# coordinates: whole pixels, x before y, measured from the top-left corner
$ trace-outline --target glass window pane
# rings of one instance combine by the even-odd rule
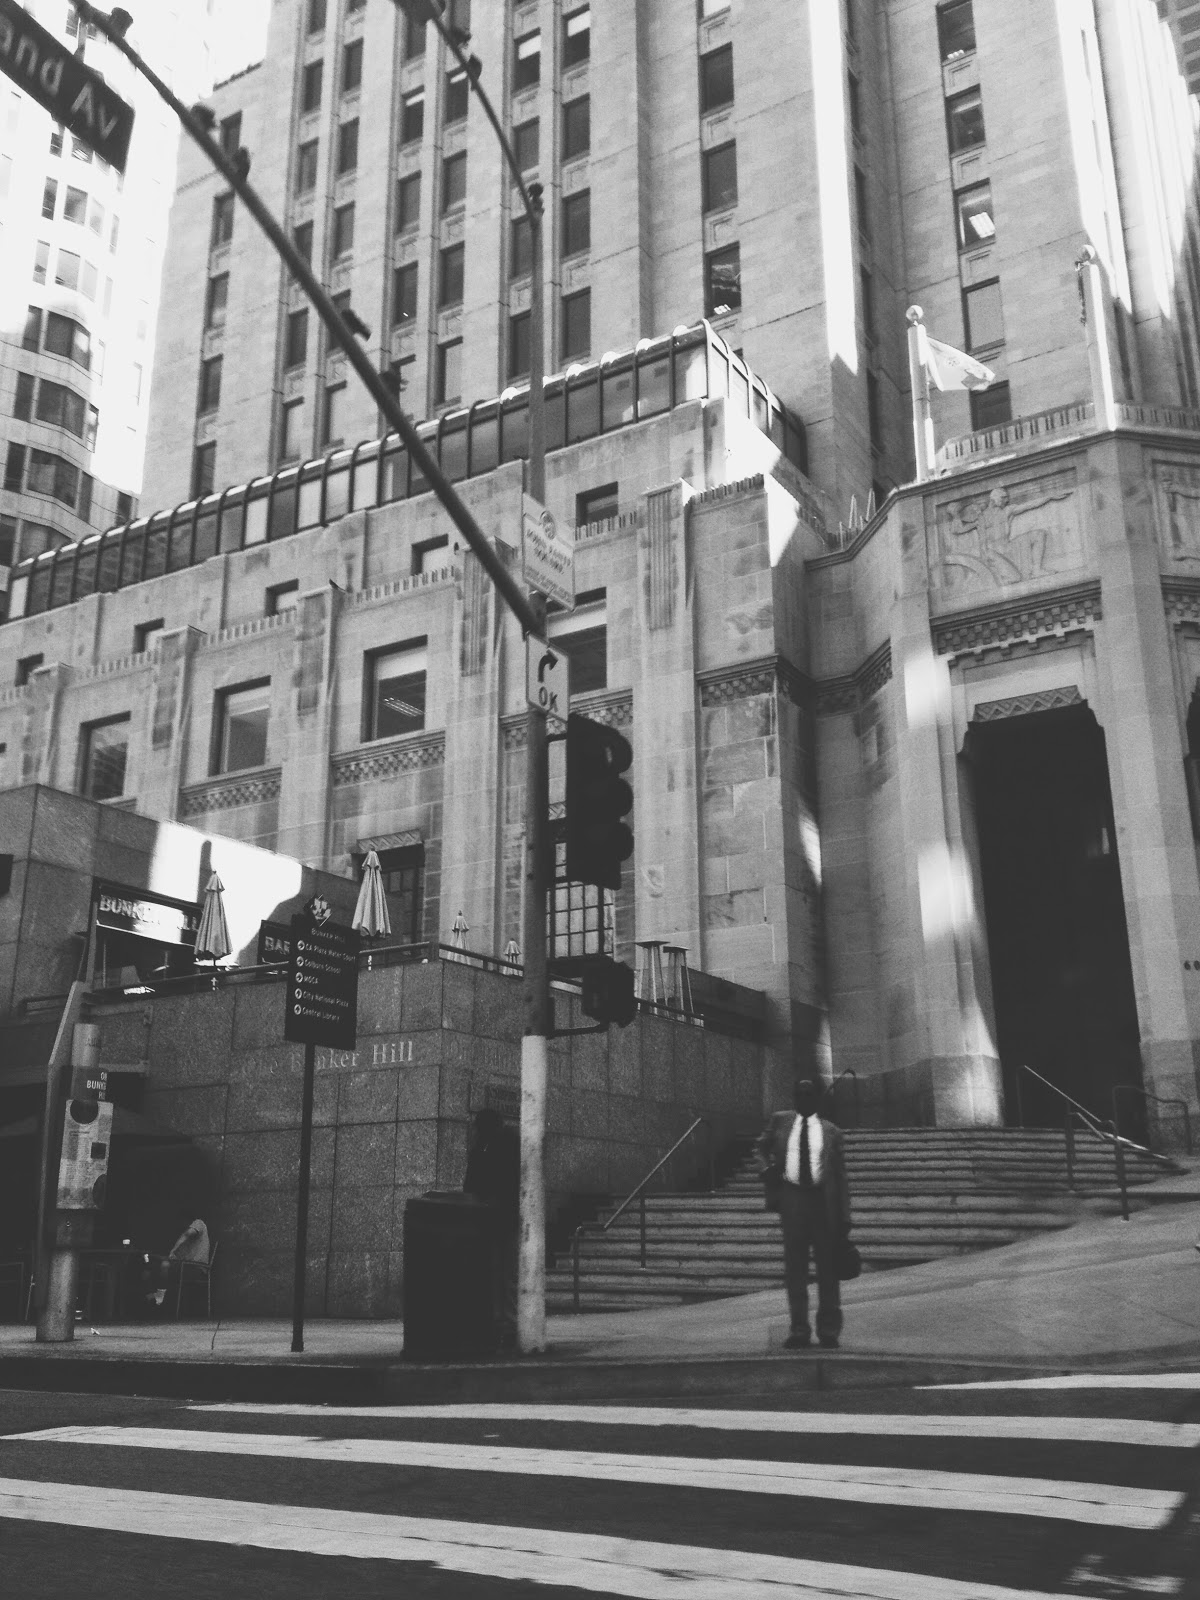
[[[946,103],[949,145],[952,155],[985,143],[985,130],[980,90],[973,89],[949,99]]]
[[[666,411],[670,406],[670,355],[664,354],[649,362],[639,362],[638,377],[638,415],[644,417]]]
[[[968,248],[990,243],[996,237],[990,184],[983,184],[961,192],[956,197],[956,207],[960,248]]]
[[[381,653],[372,660],[371,722],[367,734],[368,738],[394,737],[422,730],[425,725],[426,697],[426,649],[422,646]]]
[[[231,772],[264,765],[266,760],[270,699],[270,682],[227,692],[223,696],[218,772]]]
[[[1000,284],[996,281],[971,288],[964,295],[964,303],[968,349],[973,350],[1004,342],[1004,328]]]
[[[709,254],[706,263],[706,316],[723,316],[740,309],[742,302],[740,274],[740,246],[736,244]]]
[[[738,196],[737,183],[736,142],[731,142],[704,153],[702,173],[703,181],[703,207],[706,212],[735,206]]]
[[[129,730],[128,717],[117,721],[92,725],[84,730],[82,793],[89,798],[100,800],[120,797],[124,792]]]
[[[563,105],[563,160],[568,161],[586,154],[590,148],[590,96],[584,96]]]
[[[396,188],[397,206],[396,228],[401,232],[416,228],[419,222],[421,189],[421,173],[414,173],[398,180]]]
[[[491,415],[477,417],[472,421],[470,445],[470,468],[472,475],[490,471],[498,464],[499,438],[499,412],[493,411]]]
[[[441,440],[441,468],[446,477],[452,482],[459,481],[467,476],[467,442],[466,417],[443,432]]]
[[[733,102],[734,96],[732,45],[727,45],[702,57],[700,64],[701,91],[700,100],[702,114]]]
[[[536,168],[539,162],[539,119],[535,118],[518,125],[513,131],[512,140],[514,151],[519,169],[523,172]]]
[[[595,436],[599,431],[599,371],[592,371],[584,380],[570,384],[567,394],[567,442],[574,442]]]
[[[946,61],[974,51],[976,45],[973,12],[973,0],[951,0],[951,3],[941,6],[938,11],[938,32],[942,60]]]
[[[606,372],[603,378],[603,428],[607,430],[633,421],[633,374],[631,368],[614,372]]]

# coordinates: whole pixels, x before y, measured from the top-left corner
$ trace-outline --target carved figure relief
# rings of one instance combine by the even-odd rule
[[[1153,467],[1158,515],[1159,536],[1166,553],[1172,560],[1200,564],[1200,469],[1177,463],[1156,462]]]
[[[943,502],[937,512],[939,570],[935,575],[936,586],[944,591],[983,587],[994,588],[1080,569],[1084,556],[1073,472],[1067,471],[1036,479],[995,487],[990,491]]]

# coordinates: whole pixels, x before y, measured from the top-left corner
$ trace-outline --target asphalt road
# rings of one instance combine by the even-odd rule
[[[214,1407],[143,1399],[0,1391],[0,1592],[7,1597],[254,1597],[393,1597],[468,1600],[619,1594],[657,1600],[837,1595],[897,1600],[1015,1600],[1015,1596],[1167,1594],[1200,1600],[1200,1373],[1074,1388],[1017,1387],[817,1393],[803,1410],[745,1395],[735,1409],[727,1403],[403,1408]]]

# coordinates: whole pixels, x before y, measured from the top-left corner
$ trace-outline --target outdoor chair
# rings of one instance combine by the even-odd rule
[[[182,1261],[177,1262],[178,1278],[175,1317],[179,1321],[183,1288],[186,1276],[192,1273],[194,1282],[203,1282],[206,1292],[207,1319],[212,1320],[212,1272],[218,1248],[217,1243],[213,1243],[208,1262]]]

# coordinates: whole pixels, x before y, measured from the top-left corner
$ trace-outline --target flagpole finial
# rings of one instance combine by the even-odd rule
[[[915,326],[923,321],[923,309],[918,305],[914,305],[909,307],[906,313],[906,317],[909,323]]]

